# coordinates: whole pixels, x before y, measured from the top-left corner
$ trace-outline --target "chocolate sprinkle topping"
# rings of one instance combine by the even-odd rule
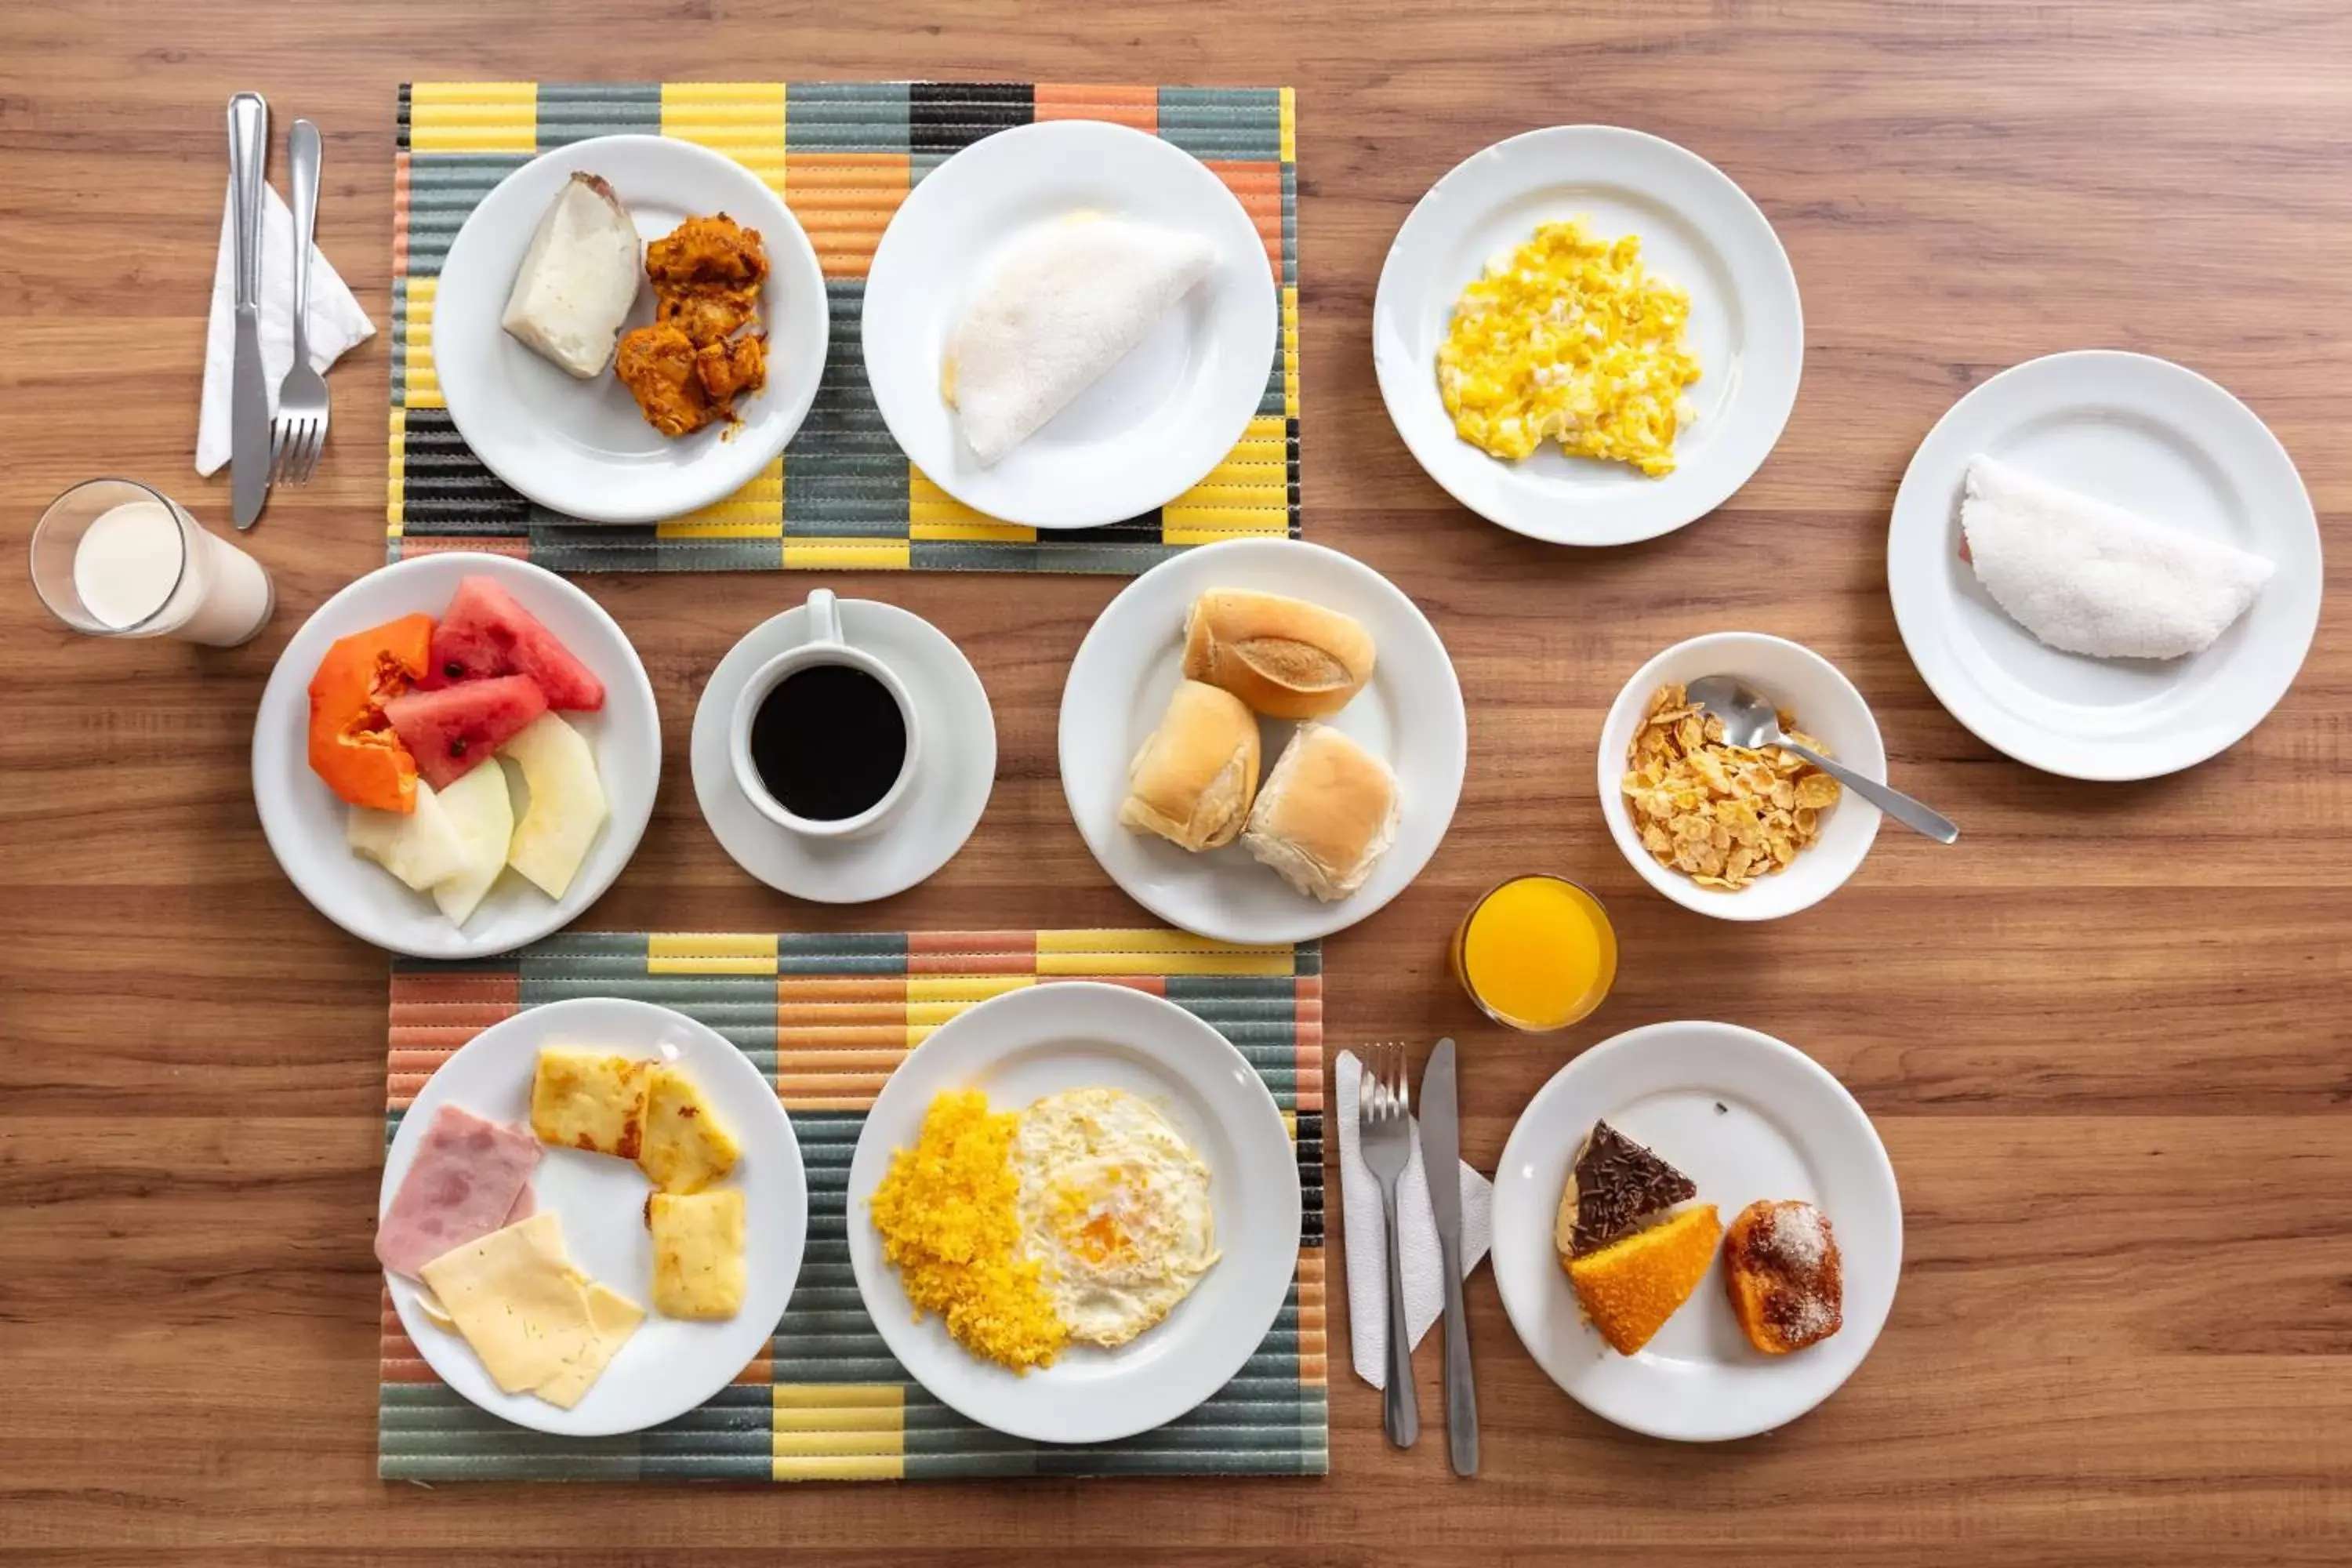
[[[1571,1256],[1582,1257],[1637,1230],[1645,1219],[1697,1195],[1694,1182],[1647,1149],[1601,1121],[1596,1121],[1577,1158],[1571,1178],[1576,1196],[1576,1216],[1571,1236]]]

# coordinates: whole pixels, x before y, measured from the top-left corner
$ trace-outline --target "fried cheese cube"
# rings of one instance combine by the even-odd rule
[[[530,1126],[535,1135],[548,1144],[635,1160],[642,1150],[649,1082],[657,1062],[587,1050],[544,1047],[539,1054],[530,1099]]]
[[[665,1063],[655,1069],[648,1092],[643,1145],[636,1161],[650,1181],[666,1194],[695,1194],[725,1178],[737,1163],[740,1146],[716,1117],[690,1077],[675,1067]]]
[[[687,1194],[654,1193],[646,1208],[655,1252],[653,1299],[658,1311],[680,1319],[725,1319],[733,1317],[742,1305],[746,1287],[743,1194],[737,1188]]]

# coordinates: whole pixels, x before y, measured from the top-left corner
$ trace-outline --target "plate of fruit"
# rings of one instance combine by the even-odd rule
[[[656,703],[640,659],[617,624],[580,589],[535,565],[490,554],[450,552],[402,561],[352,583],[318,609],[291,639],[272,673],[257,718],[252,759],[256,803],[270,847],[291,881],[320,911],[362,940],[415,957],[462,958],[499,953],[563,928],[604,893],[628,862],[650,817],[662,752]]]

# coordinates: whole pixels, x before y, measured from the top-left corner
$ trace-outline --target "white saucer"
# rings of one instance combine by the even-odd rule
[[[1639,1027],[1593,1046],[1564,1068],[1530,1100],[1506,1145],[1495,1178],[1492,1265],[1507,1313],[1530,1354],[1559,1387],[1597,1415],[1654,1437],[1710,1442],[1755,1435],[1790,1422],[1829,1397],[1867,1357],[1893,1305],[1900,1269],[1904,1224],[1895,1173],[1868,1116],[1830,1072],[1790,1045],[1756,1031],[1717,1022],[1681,1021]],[[1807,1201],[1828,1216],[1843,1262],[1843,1328],[1823,1342],[1783,1356],[1766,1356],[1747,1342],[1729,1304],[1719,1255],[1689,1299],[1637,1355],[1618,1355],[1585,1320],[1552,1244],[1555,1215],[1576,1152],[1596,1119],[1605,1121],[1687,1174],[1727,1226],[1748,1203],[1766,1199]]]
[[[2050,355],[2002,371],[1958,400],[1921,442],[1894,502],[1886,568],[1899,632],[1924,680],[1952,715],[1988,744],[2037,769],[2087,780],[2128,780],[2164,774],[2198,763],[2231,746],[2258,724],[2291,686],[2315,635],[2322,585],[2321,540],[2312,504],[2289,456],[2255,414],[2213,382],[2171,362],[2123,352],[2086,351]],[[2267,556],[2278,569],[2248,612],[2203,653],[2168,661],[2093,658],[2049,647],[2000,609],[1958,555],[1958,508],[1968,463],[1987,453],[2041,479],[2136,510],[2147,519]]]
[[[745,797],[731,769],[729,729],[738,697],[751,675],[766,660],[805,641],[806,606],[794,606],[751,629],[722,659],[706,686],[696,710],[690,750],[693,782],[702,813],[721,846],[746,872],[782,892],[820,903],[859,903],[888,897],[928,879],[957,853],[977,826],[992,790],[998,752],[992,707],[980,678],[956,645],[922,617],[887,603],[842,598],[838,606],[845,640],[887,663],[907,685],[915,701],[923,741],[917,774],[892,822],[866,837],[840,840],[804,839],[769,821]]]
[[[1374,363],[1385,405],[1402,438],[1429,475],[1464,505],[1507,529],[1551,542],[1605,547],[1651,538],[1684,526],[1723,503],[1750,478],[1777,442],[1793,406],[1802,366],[1803,324],[1796,277],[1767,217],[1727,175],[1693,153],[1651,135],[1612,126],[1583,125],[1536,130],[1470,156],[1431,188],[1401,227],[1381,270],[1373,316]],[[1596,236],[1640,235],[1644,264],[1690,294],[1689,341],[1703,374],[1688,394],[1699,416],[1676,439],[1677,468],[1662,479],[1647,479],[1627,465],[1568,457],[1552,442],[1518,464],[1497,460],[1459,437],[1439,395],[1435,361],[1457,298],[1493,256],[1528,241],[1539,223],[1581,216]]]
[[[813,403],[826,359],[831,317],[824,277],[810,240],[782,200],[741,163],[693,143],[662,136],[626,135],[590,139],[552,150],[508,175],[474,208],[452,243],[439,276],[433,310],[433,360],[450,417],[472,450],[507,484],[544,507],[593,522],[641,522],[673,517],[724,499],[758,476],[793,437]],[[499,323],[522,258],[544,212],[574,171],[606,178],[648,242],[665,237],[688,216],[725,213],[762,234],[772,267],[761,297],[763,329],[769,335],[768,384],[737,404],[742,423],[671,439],[652,429],[611,369],[587,382],[577,380],[507,334]],[[642,286],[627,325],[644,325],[653,318],[652,293]]]
[[[1193,487],[1227,458],[1259,410],[1277,343],[1279,313],[1267,247],[1238,197],[1198,159],[1160,138],[1112,123],[1066,120],[1017,127],[981,139],[921,177],[891,220],[872,258],[861,319],[865,363],[876,401],[893,437],[928,478],[962,503],[1000,520],[1046,529],[1102,525],[1145,514]],[[1004,245],[1024,230],[1083,211],[1138,220],[1197,235],[1218,248],[1213,268],[1133,351],[1045,426],[992,468],[972,455],[940,390],[949,336]]]

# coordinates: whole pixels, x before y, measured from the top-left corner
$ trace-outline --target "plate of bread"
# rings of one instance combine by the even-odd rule
[[[1756,1031],[1716,1022],[1683,1021],[1638,1027],[1593,1047],[1561,1069],[1527,1107],[1506,1146],[1495,1178],[1493,1268],[1507,1313],[1532,1356],[1564,1391],[1598,1415],[1652,1436],[1687,1441],[1726,1440],[1769,1431],[1801,1415],[1832,1394],[1865,1360],[1890,1311],[1901,1267],[1903,1217],[1894,1170],[1866,1113],[1831,1073],[1795,1047]]]
[[[1163,921],[1211,939],[1246,944],[1294,942],[1325,936],[1373,914],[1412,882],[1444,839],[1458,800],[1466,764],[1466,718],[1455,671],[1433,627],[1402,592],[1369,567],[1328,548],[1286,539],[1247,539],[1191,550],[1141,575],[1107,606],[1074,658],[1058,721],[1061,777],[1073,817],[1100,865],[1129,895]]]

